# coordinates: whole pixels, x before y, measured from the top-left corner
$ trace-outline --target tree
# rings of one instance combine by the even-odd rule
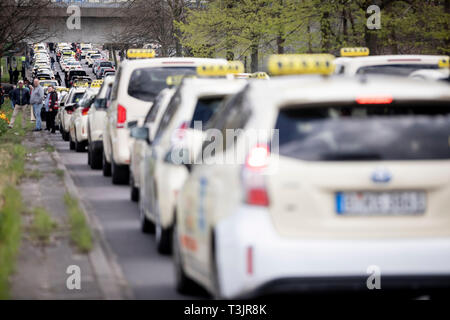
[[[50,36],[46,28],[47,22],[45,18],[43,18],[43,12],[51,2],[51,0],[0,0],[0,58],[9,51],[17,48],[22,42],[34,42],[41,41]]]

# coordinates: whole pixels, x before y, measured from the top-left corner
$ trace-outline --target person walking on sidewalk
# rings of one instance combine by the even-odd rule
[[[47,114],[46,118],[47,130],[51,131],[51,133],[55,133],[55,119],[57,111],[56,110],[57,105],[58,97],[53,85],[50,85],[48,89],[48,103],[46,107],[47,109]]]
[[[30,104],[30,93],[28,89],[24,87],[24,85],[23,81],[19,81],[18,83],[18,87],[13,91],[12,95],[12,99],[15,103],[14,110],[9,126],[11,128],[12,128],[15,122],[15,120],[17,116],[20,111],[23,111],[23,114],[25,114],[25,110],[28,105]]]
[[[41,110],[43,106],[44,96],[44,91],[42,87],[39,83],[39,79],[34,79],[34,87],[32,93],[31,92],[30,103],[32,104],[35,118],[36,118],[36,126],[34,130],[35,131],[42,131],[41,115]]]

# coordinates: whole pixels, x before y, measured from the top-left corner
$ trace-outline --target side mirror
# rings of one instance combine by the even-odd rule
[[[128,129],[131,129],[137,126],[138,122],[139,121],[129,121],[127,125]]]
[[[140,127],[134,126],[130,131],[130,136],[138,140],[144,140],[148,142],[149,142],[148,135],[149,135],[149,131],[147,127]]]
[[[60,107],[64,107],[65,103],[63,102],[62,101],[59,105]]]

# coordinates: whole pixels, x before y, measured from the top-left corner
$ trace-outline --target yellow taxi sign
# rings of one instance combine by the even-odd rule
[[[152,49],[128,49],[126,55],[127,59],[141,59],[154,58],[156,54],[154,50]]]
[[[65,91],[69,91],[69,89],[65,87],[56,87],[56,91],[60,92]]]
[[[250,74],[249,78],[256,79],[262,79],[266,80],[270,79],[269,75],[265,72],[258,72]]]
[[[358,47],[354,48],[342,48],[340,52],[342,58],[343,57],[352,57],[363,56],[367,56],[370,54],[370,50],[368,48],[364,47]]]
[[[197,67],[197,74],[200,76],[225,76],[231,74],[239,74],[244,72],[244,64],[240,61],[231,61],[225,64],[207,64],[201,65]]]
[[[76,87],[89,87],[89,82],[85,81],[78,81],[74,83],[73,86]]]
[[[334,73],[335,67],[334,61],[335,57],[330,54],[283,54],[279,55],[272,55],[268,61],[268,70],[271,75],[285,75],[308,74],[314,74],[329,75]]]
[[[93,88],[100,88],[102,86],[103,82],[103,80],[95,80],[91,83],[90,87]]]
[[[450,66],[450,57],[446,56],[448,57],[445,57],[439,60],[438,64],[439,68],[449,68]]]

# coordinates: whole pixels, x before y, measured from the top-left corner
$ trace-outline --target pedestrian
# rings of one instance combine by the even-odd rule
[[[14,73],[12,67],[10,66],[9,70],[10,84],[14,84],[15,83],[14,80]]]
[[[55,60],[53,56],[51,58],[51,69],[54,70],[54,66]]]
[[[36,117],[35,117],[33,108],[32,106],[28,109],[30,109],[30,121],[34,122],[35,120],[36,122]],[[31,85],[28,81],[28,87],[30,94],[30,96],[33,91],[33,85]]]
[[[0,82],[0,110],[4,102],[5,98],[4,96],[5,94],[2,84]]]
[[[53,85],[50,85],[48,89],[48,99],[46,121],[47,126],[47,130],[48,130],[52,133],[56,133],[55,124],[56,110],[58,98],[57,93]]]
[[[59,85],[61,86],[62,84],[62,80],[59,74],[59,72],[57,72],[55,76],[56,81],[57,80]]]
[[[13,83],[17,83],[19,78],[20,73],[19,72],[18,68],[16,67],[13,73]]]
[[[27,107],[30,103],[30,93],[28,89],[24,87],[24,84],[22,80],[18,82],[18,86],[15,90],[14,88],[12,95],[12,99],[15,103],[14,110],[9,126],[11,128],[13,127],[15,120],[17,116],[20,111],[23,111],[23,115],[24,114]]]
[[[40,84],[38,79],[34,79],[34,84],[33,82],[34,87],[31,94],[30,101],[33,107],[34,115],[36,119],[36,126],[34,130],[35,131],[42,131],[41,114],[41,110],[43,106],[44,96],[44,90]]]
[[[21,73],[22,79],[25,79],[26,77],[26,73],[25,64],[22,65]]]
[[[8,95],[10,99],[12,109],[14,110],[15,104],[14,98],[13,95],[14,91],[16,88],[15,84],[12,89],[10,91]]]

